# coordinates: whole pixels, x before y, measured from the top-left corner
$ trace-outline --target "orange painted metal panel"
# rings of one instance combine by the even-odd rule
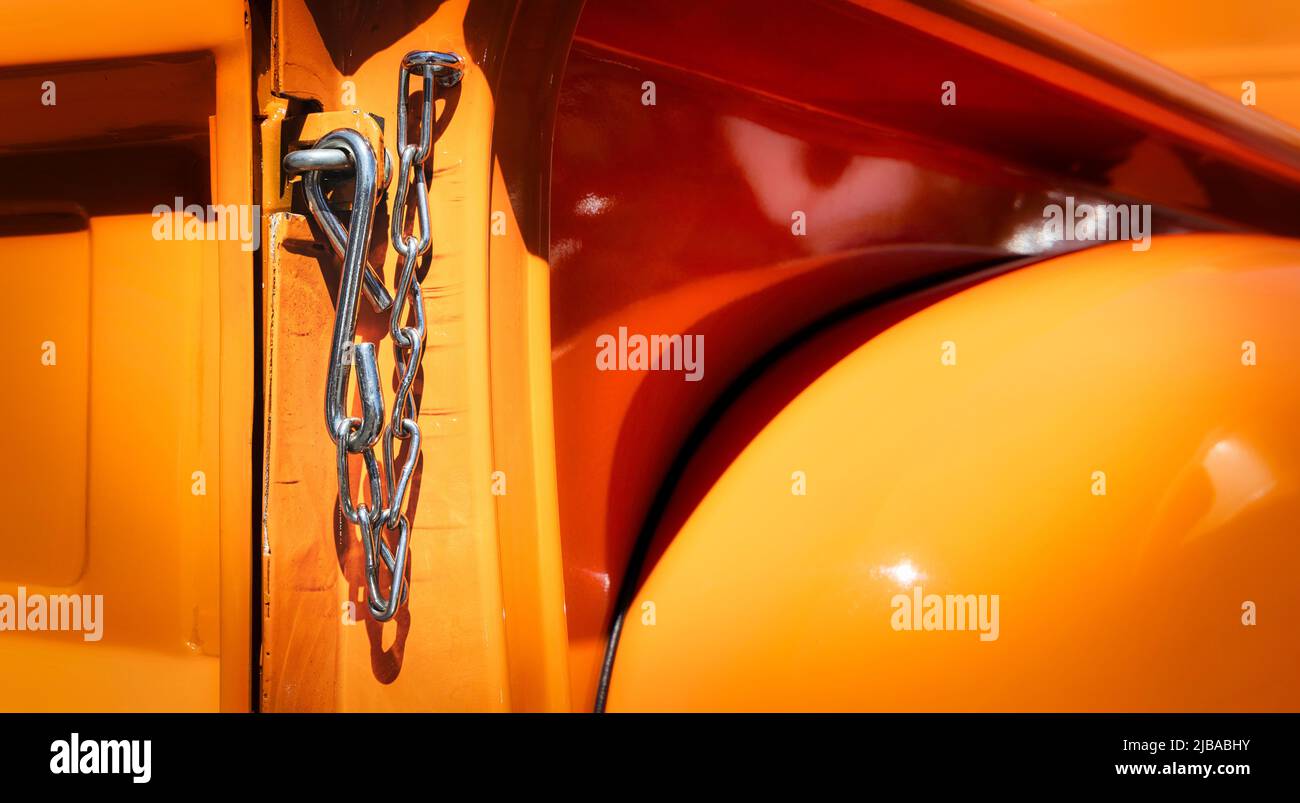
[[[1295,57],[1296,43],[1300,35],[1300,5],[1288,0],[1254,0],[1247,4],[1231,4],[1213,0],[1187,0],[1177,3],[1134,3],[1123,0],[1034,0],[1035,4],[1068,21],[1215,89],[1235,102],[1242,103],[1245,80],[1254,83],[1254,111],[1300,127],[1300,65]]]
[[[81,292],[32,306],[14,319],[24,341],[81,307],[81,319],[61,353],[68,360],[52,391],[83,402],[81,415],[56,424],[48,446],[85,446],[66,460],[66,477],[45,477],[69,495],[76,484],[84,500],[84,523],[61,522],[48,541],[85,540],[86,552],[78,571],[5,574],[3,591],[103,594],[103,639],[86,643],[77,632],[19,634],[0,639],[0,709],[145,710],[249,710],[250,642],[252,331],[251,254],[238,239],[159,239],[156,205],[207,203],[250,210],[251,196],[250,63],[244,4],[235,0],[93,4],[55,0],[9,16],[0,37],[0,94],[36,122],[15,128],[0,146],[7,176],[0,202],[16,221],[2,247],[23,252],[35,241],[29,215],[70,209],[83,218],[88,257],[34,267],[28,250],[19,261],[57,281],[84,270]],[[62,84],[64,106],[42,104],[43,76]],[[75,342],[90,337],[79,364]]]
[[[498,531],[491,481],[494,464],[488,313],[488,266],[494,101],[486,67],[472,62],[458,86],[439,95],[430,187],[433,257],[420,270],[428,328],[421,383],[417,383],[423,440],[408,513],[412,522],[409,604],[382,627],[369,619],[359,594],[360,541],[352,526],[335,531],[337,492],[320,484],[334,471],[335,449],[318,418],[328,351],[313,333],[329,331],[337,264],[303,240],[289,248],[289,238],[309,234],[291,212],[275,216],[268,272],[275,286],[270,304],[266,397],[271,416],[267,432],[263,702],[267,710],[507,710],[513,707],[506,633],[508,622],[502,565],[503,541]],[[487,62],[501,54],[475,46],[480,41],[497,42],[509,31],[509,7],[470,21],[466,2],[448,2],[415,20],[384,15],[367,5],[297,7],[281,2],[276,19],[277,59],[312,68],[281,69],[272,84],[282,93],[317,98],[327,112],[344,110],[344,80],[355,90],[355,107],[389,120],[388,145],[397,101],[397,66],[402,55],[417,48],[453,51]],[[357,336],[386,344],[386,320],[362,304]],[[374,263],[391,284],[398,261],[395,249],[374,248]],[[387,347],[379,349],[380,377],[393,375],[392,355]],[[345,623],[341,604],[357,601],[356,624]],[[360,491],[361,460],[352,456],[353,493]],[[537,691],[526,707],[557,707]],[[308,672],[316,673],[307,693],[296,685]],[[311,74],[310,86],[294,86],[295,75]],[[372,242],[387,240],[381,225]],[[391,205],[392,186],[380,205]],[[313,593],[332,603],[306,599]]]
[[[19,360],[45,372],[46,394],[19,396],[25,406],[34,403],[61,416],[37,430],[56,465],[36,476],[66,498],[64,511],[75,512],[81,499],[86,515],[45,522],[39,539],[25,527],[4,530],[5,551],[22,553],[18,539],[31,539],[42,549],[58,550],[72,539],[85,544],[84,562],[55,576],[32,565],[4,576],[3,594],[101,596],[95,632],[6,632],[0,640],[0,710],[217,710],[220,643],[217,464],[219,431],[202,424],[218,407],[215,353],[204,348],[216,335],[207,297],[217,279],[215,243],[154,240],[154,216],[146,214],[93,217],[81,238],[82,318],[66,339],[56,333],[61,319],[76,313],[75,294],[67,294],[68,306],[37,304],[14,320],[28,342],[48,331],[59,351],[56,365],[42,367],[39,341],[24,350]],[[0,237],[5,264],[38,276],[78,270],[73,260],[34,265],[21,259],[37,255]],[[19,476],[29,465],[16,462],[2,485],[8,506],[28,505]],[[196,470],[204,472],[209,494],[193,494]],[[66,439],[82,432],[80,451],[59,452],[77,446]],[[79,399],[79,410],[63,409],[66,401]]]
[[[380,4],[304,0],[106,3],[52,0],[14,17],[0,34],[0,104],[30,104],[30,123],[0,134],[0,248],[22,294],[62,300],[24,308],[2,325],[6,342],[63,344],[59,373],[25,362],[16,374],[49,404],[13,396],[0,413],[32,424],[20,434],[37,467],[3,469],[5,502],[37,508],[46,539],[0,535],[0,590],[104,591],[109,612],[103,644],[29,634],[0,643],[0,708],[245,709],[251,706],[255,620],[261,617],[260,702],[266,710],[561,710],[587,707],[627,558],[699,421],[766,354],[816,322],[956,272],[1072,246],[1035,237],[1043,205],[1067,192],[1088,203],[1123,196],[1153,204],[1156,234],[1227,229],[1296,235],[1300,133],[1232,102],[1237,79],[1263,69],[1261,110],[1287,118],[1293,79],[1275,50],[1242,72],[1238,54],[1180,50],[1225,21],[1218,10],[1172,31],[1151,8],[1123,17],[1109,0],[1045,1],[1231,96],[1227,100],[1017,1],[784,3],[746,1],[625,3],[573,0]],[[763,384],[719,432],[761,423],[751,449],[703,451],[662,534],[620,660],[612,707],[1051,707],[1073,698],[1090,707],[1173,707],[1176,693],[1206,708],[1296,706],[1273,675],[1244,695],[1222,679],[1244,667],[1199,648],[1164,598],[1237,589],[1257,566],[1221,544],[1249,538],[1277,566],[1295,562],[1276,522],[1294,513],[1279,410],[1257,401],[1245,420],[1238,374],[1179,371],[1235,325],[1279,342],[1294,245],[1270,239],[1158,240],[1163,256],[1141,263],[1115,249],[1026,269],[973,288],[917,296],[837,330],[861,335],[849,356],[825,338],[798,353],[843,361],[824,376],[782,367],[796,402]],[[317,420],[337,266],[280,181],[278,160],[306,111],[319,126],[352,115],[378,139],[374,112],[392,124],[400,55],[423,47],[459,51],[472,62],[463,82],[439,101],[431,188],[434,254],[422,268],[429,333],[419,390],[425,439],[413,497],[412,603],[388,626],[366,620],[356,535],[337,521],[332,444]],[[903,559],[931,578],[1003,584],[1009,606],[1050,582],[1058,596],[984,653],[957,642],[890,642],[862,619]],[[255,369],[252,255],[237,242],[161,242],[148,237],[153,203],[252,204],[256,178],[270,215],[263,222],[265,455],[252,456]],[[589,344],[620,329],[703,335],[710,345],[704,379],[596,372]],[[939,376],[907,368],[906,338],[935,338],[946,327],[1003,360]],[[1125,479],[1100,508],[1058,496],[1068,459],[1108,459]],[[790,505],[774,444],[798,447],[838,496]],[[1055,621],[1084,634],[1114,665],[1014,688],[1000,671],[1047,678],[1063,654],[1077,668],[1099,658],[1050,630]],[[1103,632],[1100,610],[1118,612],[1135,598],[1175,640]],[[887,369],[913,384],[858,430],[853,402]],[[922,699],[913,688],[882,703],[876,692],[908,677],[941,680],[952,661],[970,662],[973,676]],[[1124,660],[1204,668],[1155,691],[1116,673]],[[1157,325],[1212,321],[1181,344],[1138,332],[1140,299]],[[1038,357],[1043,383],[1028,387],[1005,363],[1011,353]],[[1053,535],[988,530],[993,514],[1011,511]],[[1261,628],[1256,661],[1294,660],[1295,650]],[[1270,400],[1293,401],[1267,362],[1250,368]],[[963,492],[938,488],[920,469],[937,451],[952,458],[941,469]],[[252,469],[264,457],[263,533],[255,538]],[[978,438],[947,442],[989,425],[1020,450],[1005,454]],[[1130,317],[1100,335],[1083,325],[1101,307]],[[65,105],[38,109],[40,80],[57,77]],[[934,103],[936,85],[960,77],[961,106]],[[1049,343],[1087,369],[1065,374],[1040,351]],[[363,307],[359,336],[379,343],[385,323]],[[890,490],[884,503],[851,492],[863,475]],[[251,610],[252,559],[260,543],[263,599]],[[1130,406],[1099,423],[1096,409],[1133,388]],[[833,420],[853,420],[852,436],[817,446]],[[264,138],[260,169],[252,147],[254,85]],[[1014,427],[1037,427],[1038,473]],[[1216,270],[1188,268],[1188,242],[1205,249]],[[1140,384],[1171,353],[1167,388]],[[891,447],[891,473],[856,461]],[[1260,599],[1295,601],[1269,574]],[[637,630],[640,603],[654,602],[657,623]],[[1046,487],[1019,508],[1024,475]],[[1172,447],[1153,455],[1132,446],[1138,435]],[[1126,449],[1105,447],[1107,427],[1119,427]],[[703,653],[713,656],[700,672],[675,671]],[[995,558],[976,551],[987,536],[1005,547]],[[1119,533],[1143,537],[1139,553],[1125,552]],[[32,222],[55,209],[76,225]],[[864,553],[878,573],[857,587]],[[1230,573],[1218,586],[1205,580],[1210,565]],[[764,612],[764,632],[735,594]],[[553,187],[550,132],[559,105]],[[380,374],[393,373],[393,355],[380,348]],[[716,656],[707,634],[730,627]],[[781,539],[798,523],[813,540]],[[1042,443],[1064,430],[1045,465]],[[1002,405],[993,386],[1022,391]],[[1090,588],[1113,594],[1089,608]]]
[[[789,353],[738,400],[692,460],[669,505],[629,615],[613,672],[610,710],[749,710],[753,709],[1259,711],[1300,709],[1297,684],[1300,547],[1293,528],[1300,511],[1299,339],[1293,317],[1300,300],[1300,241],[1221,234],[1157,238],[1146,253],[1121,243],[1064,256],[866,312]],[[931,620],[894,618],[917,590],[943,596],[985,595],[981,626],[959,626],[955,607]],[[1255,624],[1243,620],[1245,604],[1255,605]]]
[[[1044,207],[1072,195],[1077,203],[1150,202],[1156,234],[1229,229],[1300,236],[1297,132],[1032,7],[1035,24],[978,12],[992,2],[871,2],[787,4],[774,2],[661,0],[654,5],[588,0],[561,85],[551,184],[550,249],[557,467],[575,708],[591,704],[613,608],[633,548],[662,484],[730,384],[813,323],[988,264],[1087,245],[1041,237]],[[707,345],[703,378],[690,384],[672,372],[600,372],[593,360],[595,339],[622,327],[633,333],[699,333]],[[957,105],[941,104],[943,81],[956,80]]]
[[[364,601],[356,600],[359,572],[355,550],[348,564],[350,583],[343,582],[334,507],[339,488],[333,460],[327,458],[318,398],[324,387],[330,330],[322,321],[329,319],[333,308],[330,279],[337,281],[337,267],[322,276],[323,249],[312,249],[313,236],[303,216],[277,213],[268,216],[266,289],[268,309],[265,341],[265,438],[267,467],[264,480],[262,637],[260,648],[260,709],[268,711],[330,711],[338,706],[339,625],[343,620],[343,602],[352,599],[363,613]],[[296,240],[298,248],[289,249],[286,244]]]
[[[551,406],[549,273],[545,255],[549,140],[536,134],[554,114],[559,76],[579,4],[568,0],[540,3],[446,3],[418,18],[381,14],[368,4],[315,5],[286,0],[273,6],[263,130],[268,197],[280,197],[275,165],[285,148],[287,108],[302,99],[322,104],[313,121],[358,110],[383,116],[392,148],[397,60],[410,49],[457,50],[473,62],[459,86],[440,95],[431,187],[434,256],[421,271],[429,329],[420,394],[423,457],[414,479],[410,605],[382,628],[369,620],[360,594],[361,549],[352,528],[338,528],[333,447],[318,418],[338,267],[299,213],[271,214],[267,243],[266,433],[262,698],[264,710],[569,710],[568,659]],[[371,342],[381,340],[387,324],[362,304],[358,334]],[[398,261],[393,249],[374,246],[371,260],[391,282]],[[388,348],[381,348],[381,376],[393,370]],[[356,603],[357,624],[343,621],[346,602]],[[361,480],[360,461],[353,459],[354,492]],[[386,194],[379,215],[391,214]],[[381,223],[373,242],[387,239]]]
[[[73,230],[0,237],[0,260],[6,267],[6,278],[17,299],[58,299],[58,304],[18,304],[0,320],[0,342],[10,345],[10,381],[22,391],[0,397],[0,420],[8,421],[15,454],[22,455],[23,470],[5,476],[3,500],[7,507],[31,512],[26,526],[7,528],[0,535],[0,578],[53,586],[71,586],[85,571],[88,404],[91,270],[89,234],[85,219],[76,215],[57,220]]]
[[[493,128],[492,225],[489,241],[490,328],[494,464],[494,494],[501,538],[501,559],[512,703],[515,711],[565,711],[570,709],[567,622],[557,488],[552,382],[550,265],[547,259],[551,196],[549,181],[553,130],[561,76],[581,4],[573,0],[521,3],[502,57],[493,62],[497,74],[489,74],[497,110]]]

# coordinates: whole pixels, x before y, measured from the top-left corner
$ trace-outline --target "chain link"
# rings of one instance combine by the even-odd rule
[[[364,554],[369,613],[377,621],[388,621],[407,600],[409,589],[405,579],[411,529],[404,510],[422,445],[414,387],[422,360],[426,329],[422,293],[416,272],[420,258],[432,248],[426,167],[432,152],[434,86],[452,86],[460,80],[465,64],[458,55],[433,51],[414,51],[405,55],[400,66],[397,117],[398,178],[391,215],[390,240],[399,257],[398,280],[389,305],[386,289],[372,281],[366,260],[372,212],[384,188],[375,186],[377,158],[363,137],[347,128],[328,133],[309,150],[291,153],[284,161],[286,171],[302,173],[310,210],[343,260],[326,392],[326,420],[330,438],[335,442],[340,507],[346,520],[360,527]],[[354,343],[358,295],[364,288],[378,310],[389,308],[389,325],[398,380],[390,418],[385,427],[373,343]],[[346,230],[326,204],[321,172],[352,169],[355,185],[351,224]],[[407,107],[411,76],[418,73],[423,80],[417,144],[407,141]],[[369,494],[352,501],[349,454],[362,454]],[[348,374],[355,365],[363,412],[360,418],[344,415]],[[383,467],[381,471],[373,448],[382,431]],[[397,470],[398,440],[405,443],[405,457]],[[396,532],[396,549],[391,549],[383,531]],[[381,565],[391,576],[386,590],[381,580]],[[330,149],[345,151],[347,159],[321,152]],[[410,206],[415,208],[415,222],[410,219]]]

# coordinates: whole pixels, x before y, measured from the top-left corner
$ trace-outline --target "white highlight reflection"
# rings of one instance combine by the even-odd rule
[[[901,586],[905,588],[910,588],[919,580],[923,579],[924,575],[917,570],[908,559],[904,559],[893,566],[879,568],[881,573],[890,577]]]

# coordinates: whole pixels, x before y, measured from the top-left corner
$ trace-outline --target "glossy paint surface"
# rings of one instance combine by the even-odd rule
[[[1158,238],[1146,253],[1122,243],[1061,257],[862,314],[790,353],[742,396],[693,459],[669,506],[626,624],[613,675],[610,710],[1056,710],[1251,711],[1300,709],[1297,683],[1300,549],[1294,524],[1300,514],[1299,339],[1293,317],[1300,300],[1300,241],[1218,234]],[[918,587],[925,595],[999,595],[997,628],[924,630],[894,629],[895,595],[911,596]],[[1243,624],[1247,602],[1255,608],[1256,624]],[[797,471],[806,479],[806,494],[795,493]]]
[[[590,706],[611,613],[634,542],[676,457],[691,444],[692,430],[735,380],[809,325],[982,266],[1089,245],[1042,237],[1043,209],[1070,196],[1081,203],[1104,199],[1151,202],[1156,232],[1257,228],[1298,235],[1296,167],[1263,155],[1135,90],[908,4],[809,2],[792,15],[785,3],[663,2],[636,4],[592,0],[585,5],[561,88],[552,167],[550,250],[557,471],[575,709]],[[681,372],[599,371],[596,340],[622,328],[630,333],[704,335],[704,371],[699,382],[685,382]],[[956,79],[956,106],[942,105],[943,81]]]
[[[1035,4],[1075,24],[1194,79],[1240,103],[1245,80],[1254,83],[1254,111],[1300,127],[1300,62],[1295,58],[1296,43],[1300,36],[1300,5],[1288,0],[1254,0],[1246,5],[1227,4],[1216,0],[1186,0],[1175,5],[1154,2],[1133,3],[1122,0],[1034,0]]]
[[[0,498],[10,509],[33,509],[34,517],[11,519],[0,530],[0,594],[102,595],[101,639],[87,642],[80,631],[0,632],[0,711],[245,711],[251,709],[252,536],[253,258],[238,239],[160,239],[155,205],[251,205],[250,53],[242,3],[228,1],[88,3],[53,0],[7,10],[0,31],[0,108],[14,124],[0,140],[0,264],[20,295],[1,328],[14,387],[2,407],[16,434],[15,455],[0,471]],[[42,104],[44,79],[58,85],[54,106]],[[42,361],[46,341],[54,343],[54,363]]]
[[[318,418],[339,267],[299,208],[272,216],[268,250],[267,431],[263,609],[262,708],[269,711],[504,711],[511,707],[499,543],[489,479],[492,470],[486,270],[492,103],[488,76],[477,59],[498,51],[475,40],[499,35],[501,6],[478,27],[468,24],[468,1],[410,4],[400,14],[372,3],[278,3],[272,21],[272,89],[283,96],[319,98],[326,112],[351,110],[339,88],[350,80],[356,109],[387,118],[386,147],[396,143],[392,125],[398,101],[398,65],[404,53],[426,48],[467,54],[470,62],[460,83],[434,101],[438,133],[432,144],[430,189],[431,251],[417,267],[428,328],[420,378],[414,383],[423,438],[405,510],[411,529],[408,602],[390,621],[377,623],[366,614],[363,550],[358,526],[340,526],[334,446]],[[361,304],[357,338],[376,344],[386,403],[391,404],[395,373],[386,317]],[[391,289],[399,260],[386,235],[400,177],[395,176],[379,204],[370,257]],[[351,455],[351,493],[358,499],[364,483],[362,457]],[[411,99],[422,90],[419,80],[411,82]]]
[[[490,203],[494,220],[504,220],[506,231],[494,230],[488,253],[494,468],[493,481],[504,480],[507,492],[495,496],[502,550],[501,565],[505,601],[512,707],[514,711],[566,711],[571,710],[566,612],[557,487],[551,361],[550,266],[546,260],[550,210],[551,140],[562,72],[581,7],[580,0],[551,0],[521,4],[511,26],[507,49],[494,61],[493,171]]]
[[[308,2],[283,0],[268,21],[272,62],[259,78],[265,92],[264,165],[279,165],[286,97],[319,102],[327,113],[373,112],[387,119],[387,148],[393,149],[398,60],[410,50],[430,48],[464,54],[469,64],[462,81],[438,98],[429,189],[433,252],[418,268],[429,330],[417,385],[423,441],[406,512],[412,523],[409,602],[389,623],[377,624],[365,614],[362,544],[356,527],[339,527],[334,448],[318,417],[339,266],[299,206],[268,215],[265,509],[262,710],[271,711],[561,711],[569,709],[567,653],[550,413],[549,292],[544,256],[546,139],[536,135],[553,112],[557,80],[578,8],[572,2]],[[386,243],[397,177],[380,202],[370,257],[391,288],[398,266],[397,251]],[[379,365],[389,405],[395,377],[386,318],[361,305],[358,336],[379,343]],[[352,493],[361,494],[362,460],[352,456]],[[347,99],[339,90],[346,80],[356,91]],[[421,87],[412,80],[412,109]],[[278,173],[263,180],[276,188]]]

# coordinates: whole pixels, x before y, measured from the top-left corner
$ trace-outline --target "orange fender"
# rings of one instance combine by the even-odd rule
[[[1300,549],[1300,382],[1300,241],[1234,235],[1157,237],[1145,253],[1121,243],[1067,255],[865,314],[797,348],[742,395],[693,458],[664,514],[616,653],[609,710],[932,710],[1299,711]]]

